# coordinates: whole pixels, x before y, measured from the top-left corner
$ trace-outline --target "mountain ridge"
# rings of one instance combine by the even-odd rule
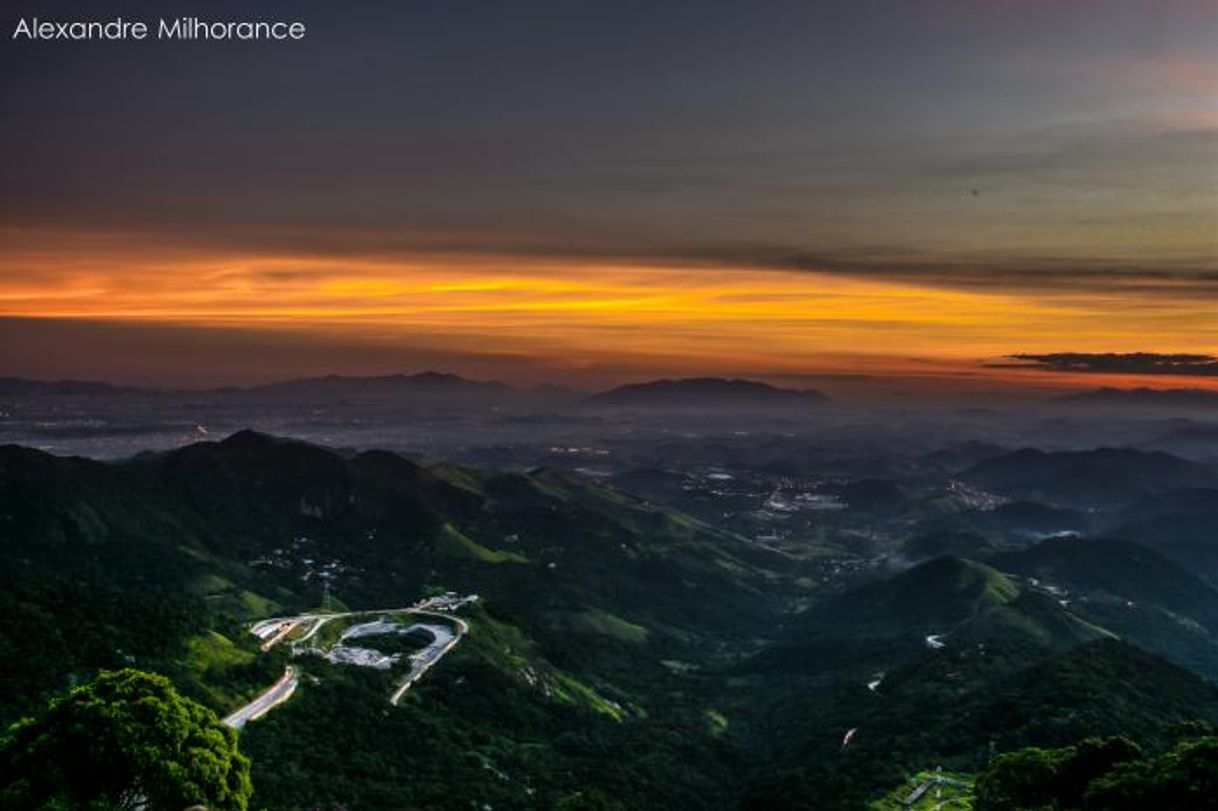
[[[595,407],[672,408],[710,410],[718,408],[790,409],[828,403],[830,398],[816,389],[785,389],[758,381],[739,378],[702,377],[694,378],[661,379],[623,385],[586,397],[584,404]]]

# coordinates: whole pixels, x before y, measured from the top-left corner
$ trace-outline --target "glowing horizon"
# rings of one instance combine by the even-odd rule
[[[1216,375],[1081,373],[1061,365],[1016,369],[1001,365],[1008,354],[1218,353],[1218,5],[1204,0],[926,2],[715,4],[709,10],[665,3],[647,11],[529,0],[464,13],[449,4],[385,4],[372,28],[333,4],[303,0],[293,12],[308,18],[309,37],[294,43],[11,43],[3,85],[0,178],[0,374],[239,383],[301,374],[443,369],[479,377],[594,385],[663,375],[738,374],[773,378],[856,374],[955,391],[961,387],[1216,386]]]
[[[740,374],[769,377],[860,373],[927,380],[971,379],[976,384],[1064,387],[1099,384],[1218,387],[1218,382],[1201,378],[1049,372],[993,366],[1005,356],[1020,353],[1147,351],[1213,353],[1218,349],[1218,319],[1209,319],[1211,307],[1188,290],[1176,295],[1172,278],[1149,290],[1142,278],[1128,291],[1118,280],[1098,289],[969,288],[821,271],[563,258],[419,255],[415,258],[219,252],[165,245],[134,250],[117,241],[105,248],[95,240],[37,247],[9,236],[5,251],[18,271],[0,279],[0,317],[168,327],[206,331],[239,330],[245,334],[338,335],[355,345],[411,347],[425,358],[431,350],[526,361],[531,371],[518,370],[506,359],[502,378],[538,381],[550,377],[593,385],[657,375]],[[414,367],[462,369],[467,365],[440,354],[435,363],[415,362]],[[313,367],[318,374],[343,370],[327,367],[324,352]]]

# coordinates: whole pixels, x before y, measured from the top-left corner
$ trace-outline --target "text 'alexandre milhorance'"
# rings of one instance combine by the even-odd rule
[[[304,40],[307,26],[301,21],[204,20],[196,17],[160,18],[153,22],[116,17],[108,20],[47,20],[36,18],[20,18],[10,37],[15,40],[48,41],[55,40],[83,41],[171,40],[251,41],[256,40],[279,41]]]

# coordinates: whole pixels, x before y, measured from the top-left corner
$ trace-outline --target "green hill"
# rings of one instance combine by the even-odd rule
[[[1152,749],[1168,745],[1182,726],[1195,721],[1218,721],[1218,688],[1185,670],[1116,640],[1099,640],[1065,652],[1046,651],[1014,643],[988,642],[922,652],[886,673],[877,692],[837,682],[828,687],[835,698],[827,703],[798,689],[784,694],[768,711],[767,737],[780,743],[770,756],[771,769],[756,777],[745,793],[745,808],[864,808],[910,773],[939,766],[964,772],[977,772],[992,754],[1031,745],[1058,746],[1089,736],[1124,734]],[[841,745],[844,732],[854,729],[849,746]]]
[[[1105,632],[1086,623],[1055,602],[1024,592],[1016,581],[991,566],[944,555],[921,564],[888,579],[869,584],[812,607],[800,621],[798,634],[805,639],[844,637],[882,641],[895,652],[961,640],[1017,638],[1048,646],[1064,647],[1104,636]]]
[[[1094,734],[1127,734],[1152,746],[1168,741],[1176,724],[1218,717],[1218,689],[1193,673],[1118,640],[1117,633],[1100,623],[1089,602],[1081,607],[1028,580],[973,561],[942,557],[816,604],[791,627],[784,641],[760,653],[736,672],[764,708],[756,731],[772,764],[786,764],[757,777],[746,794],[745,808],[864,807],[881,787],[900,783],[906,774],[938,765],[975,772],[991,752],[1033,744],[1056,745]],[[1088,574],[1092,583],[1114,587],[1123,576],[1135,580],[1141,549],[1116,549],[1109,572],[1102,568],[1102,545],[1097,545],[1095,567],[1086,566],[1086,547],[1070,548],[1065,541],[1017,556],[999,558],[1004,569],[1019,563],[1030,571]],[[1148,582],[1139,586],[1148,599],[1155,590],[1168,605],[1205,607],[1206,590],[1160,558],[1142,563]],[[853,730],[848,747],[842,743],[846,731]]]
[[[973,484],[1004,495],[1066,507],[1117,507],[1148,496],[1179,488],[1212,486],[1218,479],[1218,471],[1211,467],[1160,452],[1150,452],[1121,448],[1103,448],[1081,451],[1046,452],[1030,447],[979,462],[960,474],[963,479]]]
[[[352,608],[404,606],[436,587],[483,595],[466,640],[391,713],[386,702],[389,674],[312,663],[293,700],[243,731],[242,745],[255,755],[254,777],[266,805],[278,808],[341,802],[382,808],[392,798],[434,808],[467,807],[474,799],[508,809],[572,801],[581,789],[636,805],[661,801],[681,807],[717,807],[733,778],[706,703],[692,676],[673,673],[662,661],[687,661],[695,672],[731,645],[750,646],[786,598],[784,581],[767,567],[779,558],[678,513],[649,505],[570,472],[505,473],[423,462],[380,451],[350,454],[244,431],[228,439],[114,463],[57,457],[18,447],[0,447],[0,605],[7,612],[0,642],[5,664],[0,712],[6,722],[103,667],[134,666],[168,675],[186,692],[223,713],[265,688],[283,670],[285,653],[259,654],[243,623],[252,618],[312,608],[320,603],[325,579],[333,596]],[[605,750],[647,750],[652,758],[606,766]],[[298,747],[298,741],[332,739],[342,729],[342,746]]]
[[[1077,538],[1047,540],[1023,552],[1002,555],[992,563],[1022,576],[1041,593],[1051,592],[1054,600],[1067,604],[1071,613],[1210,678],[1218,678],[1218,591],[1148,547],[1121,541]]]
[[[688,517],[640,502],[571,473],[546,469],[526,476],[425,464],[382,451],[348,455],[306,444],[244,431],[225,440],[113,464],[58,457],[16,447],[0,448],[0,542],[10,623],[0,638],[12,659],[44,662],[18,675],[6,697],[12,709],[64,680],[74,669],[119,662],[79,650],[79,640],[98,635],[98,648],[158,664],[178,658],[181,641],[266,612],[309,608],[320,601],[322,573],[332,580],[334,593],[351,607],[408,604],[430,583],[486,595],[507,615],[556,646],[577,646],[585,631],[608,627],[667,646],[694,639],[712,627],[718,634],[760,618],[777,590],[757,551]],[[553,623],[563,615],[614,617],[616,622]],[[57,620],[79,609],[79,618],[69,626]]]
[[[1181,721],[1218,720],[1215,687],[1127,643],[1133,642],[1204,674],[1213,664],[1218,600],[1208,585],[1144,547],[1105,540],[1048,541],[1019,552],[1000,552],[980,536],[923,537],[914,548],[984,551],[986,562],[944,555],[839,592],[804,581],[801,562],[566,470],[546,468],[526,473],[478,469],[381,452],[348,453],[244,431],[228,439],[113,463],[56,457],[19,447],[0,447],[0,654],[0,710],[7,721],[101,669],[133,666],[166,674],[185,692],[219,711],[228,711],[279,677],[288,653],[259,653],[247,620],[317,607],[328,582],[330,597],[354,608],[403,606],[444,588],[481,595],[462,642],[393,709],[385,702],[394,674],[302,660],[298,696],[242,731],[241,746],[252,755],[257,802],[269,808],[329,807],[523,808],[562,807],[862,808],[911,774],[940,765],[974,772],[995,748],[1067,742],[1089,734],[1127,733],[1153,747]]]

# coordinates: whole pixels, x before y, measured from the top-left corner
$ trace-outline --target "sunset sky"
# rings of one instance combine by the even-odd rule
[[[303,19],[309,30],[303,43],[10,42],[18,14],[58,20],[204,13],[174,4],[30,2],[5,12],[0,82],[0,375],[203,386],[329,373],[366,374],[440,369],[482,378],[595,386],[660,375],[731,374],[785,381],[902,380],[933,386],[1217,385],[1218,266],[1218,4],[1207,0],[854,0],[794,2],[468,2],[204,4],[212,19]],[[1152,356],[1115,365],[1092,354],[1188,353],[1183,363]]]

